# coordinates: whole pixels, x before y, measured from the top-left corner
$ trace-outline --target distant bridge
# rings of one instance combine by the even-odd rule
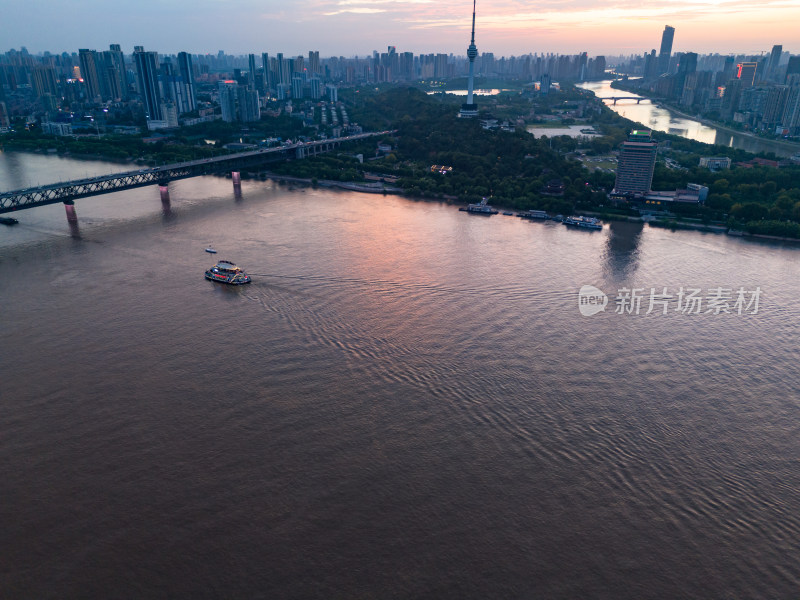
[[[612,100],[615,106],[618,100],[636,100],[637,105],[642,101],[652,101],[652,99],[643,97],[635,96],[614,96],[610,97],[598,97],[598,99],[603,100]]]
[[[229,171],[233,171],[234,185],[239,183],[239,169],[258,166],[270,161],[284,157],[304,158],[333,150],[342,143],[385,135],[391,132],[384,131],[358,134],[339,138],[293,144],[168,165],[51,184],[38,187],[0,193],[0,214],[62,202],[67,206],[67,220],[75,221],[74,200],[86,197],[157,184],[161,187],[162,201],[169,202],[167,185],[170,181]]]

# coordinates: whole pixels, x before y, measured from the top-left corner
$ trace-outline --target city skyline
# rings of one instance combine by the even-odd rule
[[[460,0],[298,0],[289,9],[273,0],[194,1],[178,0],[156,3],[144,0],[134,5],[116,5],[111,15],[107,4],[88,0],[70,8],[49,0],[42,0],[35,20],[30,17],[30,5],[12,5],[5,9],[3,38],[7,49],[26,47],[30,53],[73,51],[119,43],[127,54],[137,44],[172,54],[182,51],[206,54],[222,50],[230,54],[281,50],[289,54],[302,54],[312,46],[326,56],[362,56],[391,44],[405,51],[463,54],[463,41],[470,31],[471,2]],[[548,0],[513,2],[506,0],[484,0],[478,4],[477,26],[481,51],[504,55],[550,52],[570,54],[586,51],[594,55],[635,55],[658,47],[665,22],[676,28],[672,52],[767,54],[774,43],[781,43],[785,52],[800,53],[800,42],[792,28],[800,19],[800,5],[783,0],[773,0],[757,6],[737,0],[711,0],[695,2],[620,4],[599,8],[582,0],[558,4]]]

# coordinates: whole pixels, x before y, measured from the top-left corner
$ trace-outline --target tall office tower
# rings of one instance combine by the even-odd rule
[[[98,60],[96,51],[87,49],[79,49],[79,58],[80,70],[86,89],[88,101],[93,102],[101,98],[100,83],[97,64]]]
[[[143,47],[139,46],[133,55],[136,68],[138,85],[138,90],[143,102],[148,121],[163,121],[162,102],[162,98],[158,78],[158,56],[156,52],[145,52]]]
[[[239,120],[243,122],[254,122],[259,121],[261,117],[260,110],[260,105],[258,92],[252,89],[248,86],[239,86],[237,89],[238,111]]]
[[[659,75],[669,72],[669,65],[672,49],[675,29],[667,24],[664,30],[661,42],[658,67]]]
[[[248,56],[248,64],[247,83],[248,87],[252,90],[256,90],[256,76],[255,55],[251,53]]]
[[[319,51],[309,51],[308,56],[309,70],[312,75],[320,75],[320,66]]]
[[[773,81],[777,81],[778,77],[778,69],[782,54],[782,45],[774,45],[771,52],[767,66],[767,78]]]
[[[757,62],[744,62],[738,64],[736,77],[742,82],[742,86],[747,87],[754,86],[757,68]]]
[[[238,85],[236,81],[230,80],[218,81],[219,102],[221,109],[222,120],[226,122],[232,122],[236,120],[237,116],[237,91]]]
[[[472,26],[471,41],[467,51],[467,56],[469,60],[468,90],[466,103],[462,104],[459,116],[463,118],[468,118],[477,116],[478,112],[478,108],[473,98],[474,84],[474,61],[478,54],[477,48],[475,44],[475,12],[476,14],[475,4],[476,0],[473,0],[473,9]]]
[[[275,79],[273,73],[273,68],[272,64],[275,60],[270,58],[268,53],[262,53],[263,82],[264,92],[273,91],[275,88]]]
[[[618,158],[618,166],[614,191],[620,194],[645,195],[650,192],[657,152],[657,143],[651,139],[651,131],[643,130],[632,130],[628,140],[624,142]]]
[[[119,96],[111,95],[115,98],[123,100],[128,100],[130,95],[127,74],[125,64],[124,55],[119,44],[111,44],[108,53],[108,67],[115,71],[111,76],[115,82],[112,86],[119,85]]]
[[[184,52],[178,52],[178,72],[183,85],[185,89],[186,112],[191,112],[197,108],[197,104],[194,80],[194,72],[192,58],[191,54]]]

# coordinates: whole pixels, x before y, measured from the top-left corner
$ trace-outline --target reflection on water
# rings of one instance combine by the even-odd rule
[[[762,139],[743,133],[719,129],[694,119],[683,117],[665,108],[646,102],[638,103],[634,100],[620,100],[615,104],[607,103],[608,107],[628,119],[646,125],[655,130],[666,132],[709,144],[717,144],[746,150],[750,152],[773,152],[779,156],[790,156],[800,151],[800,145]],[[610,86],[610,81],[582,83],[579,87],[592,91],[597,97],[611,97],[620,94],[620,90],[616,90]],[[626,91],[625,96],[643,97]]]
[[[637,268],[639,255],[639,246],[644,224],[640,222],[612,221],[609,225],[609,234],[607,238],[603,256],[606,275],[611,281],[622,281],[631,278],[635,273]]]

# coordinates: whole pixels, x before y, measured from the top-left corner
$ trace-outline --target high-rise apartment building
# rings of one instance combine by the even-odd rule
[[[754,86],[756,74],[758,64],[755,62],[744,62],[738,64],[736,78],[739,79],[744,87]]]
[[[264,87],[263,92],[271,91],[275,89],[275,80],[273,76],[273,71],[271,61],[268,53],[262,53],[263,84]]]
[[[633,130],[630,134],[628,140],[623,143],[619,156],[614,192],[619,194],[640,195],[645,195],[650,192],[657,152],[657,143],[651,139],[651,131],[643,130]]]
[[[320,75],[320,64],[319,51],[309,51],[308,55],[309,69],[311,75]]]
[[[219,102],[221,109],[222,120],[226,122],[234,122],[237,118],[237,94],[238,82],[231,80],[218,81]]]
[[[669,72],[669,65],[672,49],[675,29],[667,24],[664,30],[661,42],[658,65],[659,74],[663,74]]]
[[[100,82],[98,68],[98,59],[96,50],[83,49],[79,49],[79,60],[81,76],[85,86],[88,101],[93,102],[101,99]]]

